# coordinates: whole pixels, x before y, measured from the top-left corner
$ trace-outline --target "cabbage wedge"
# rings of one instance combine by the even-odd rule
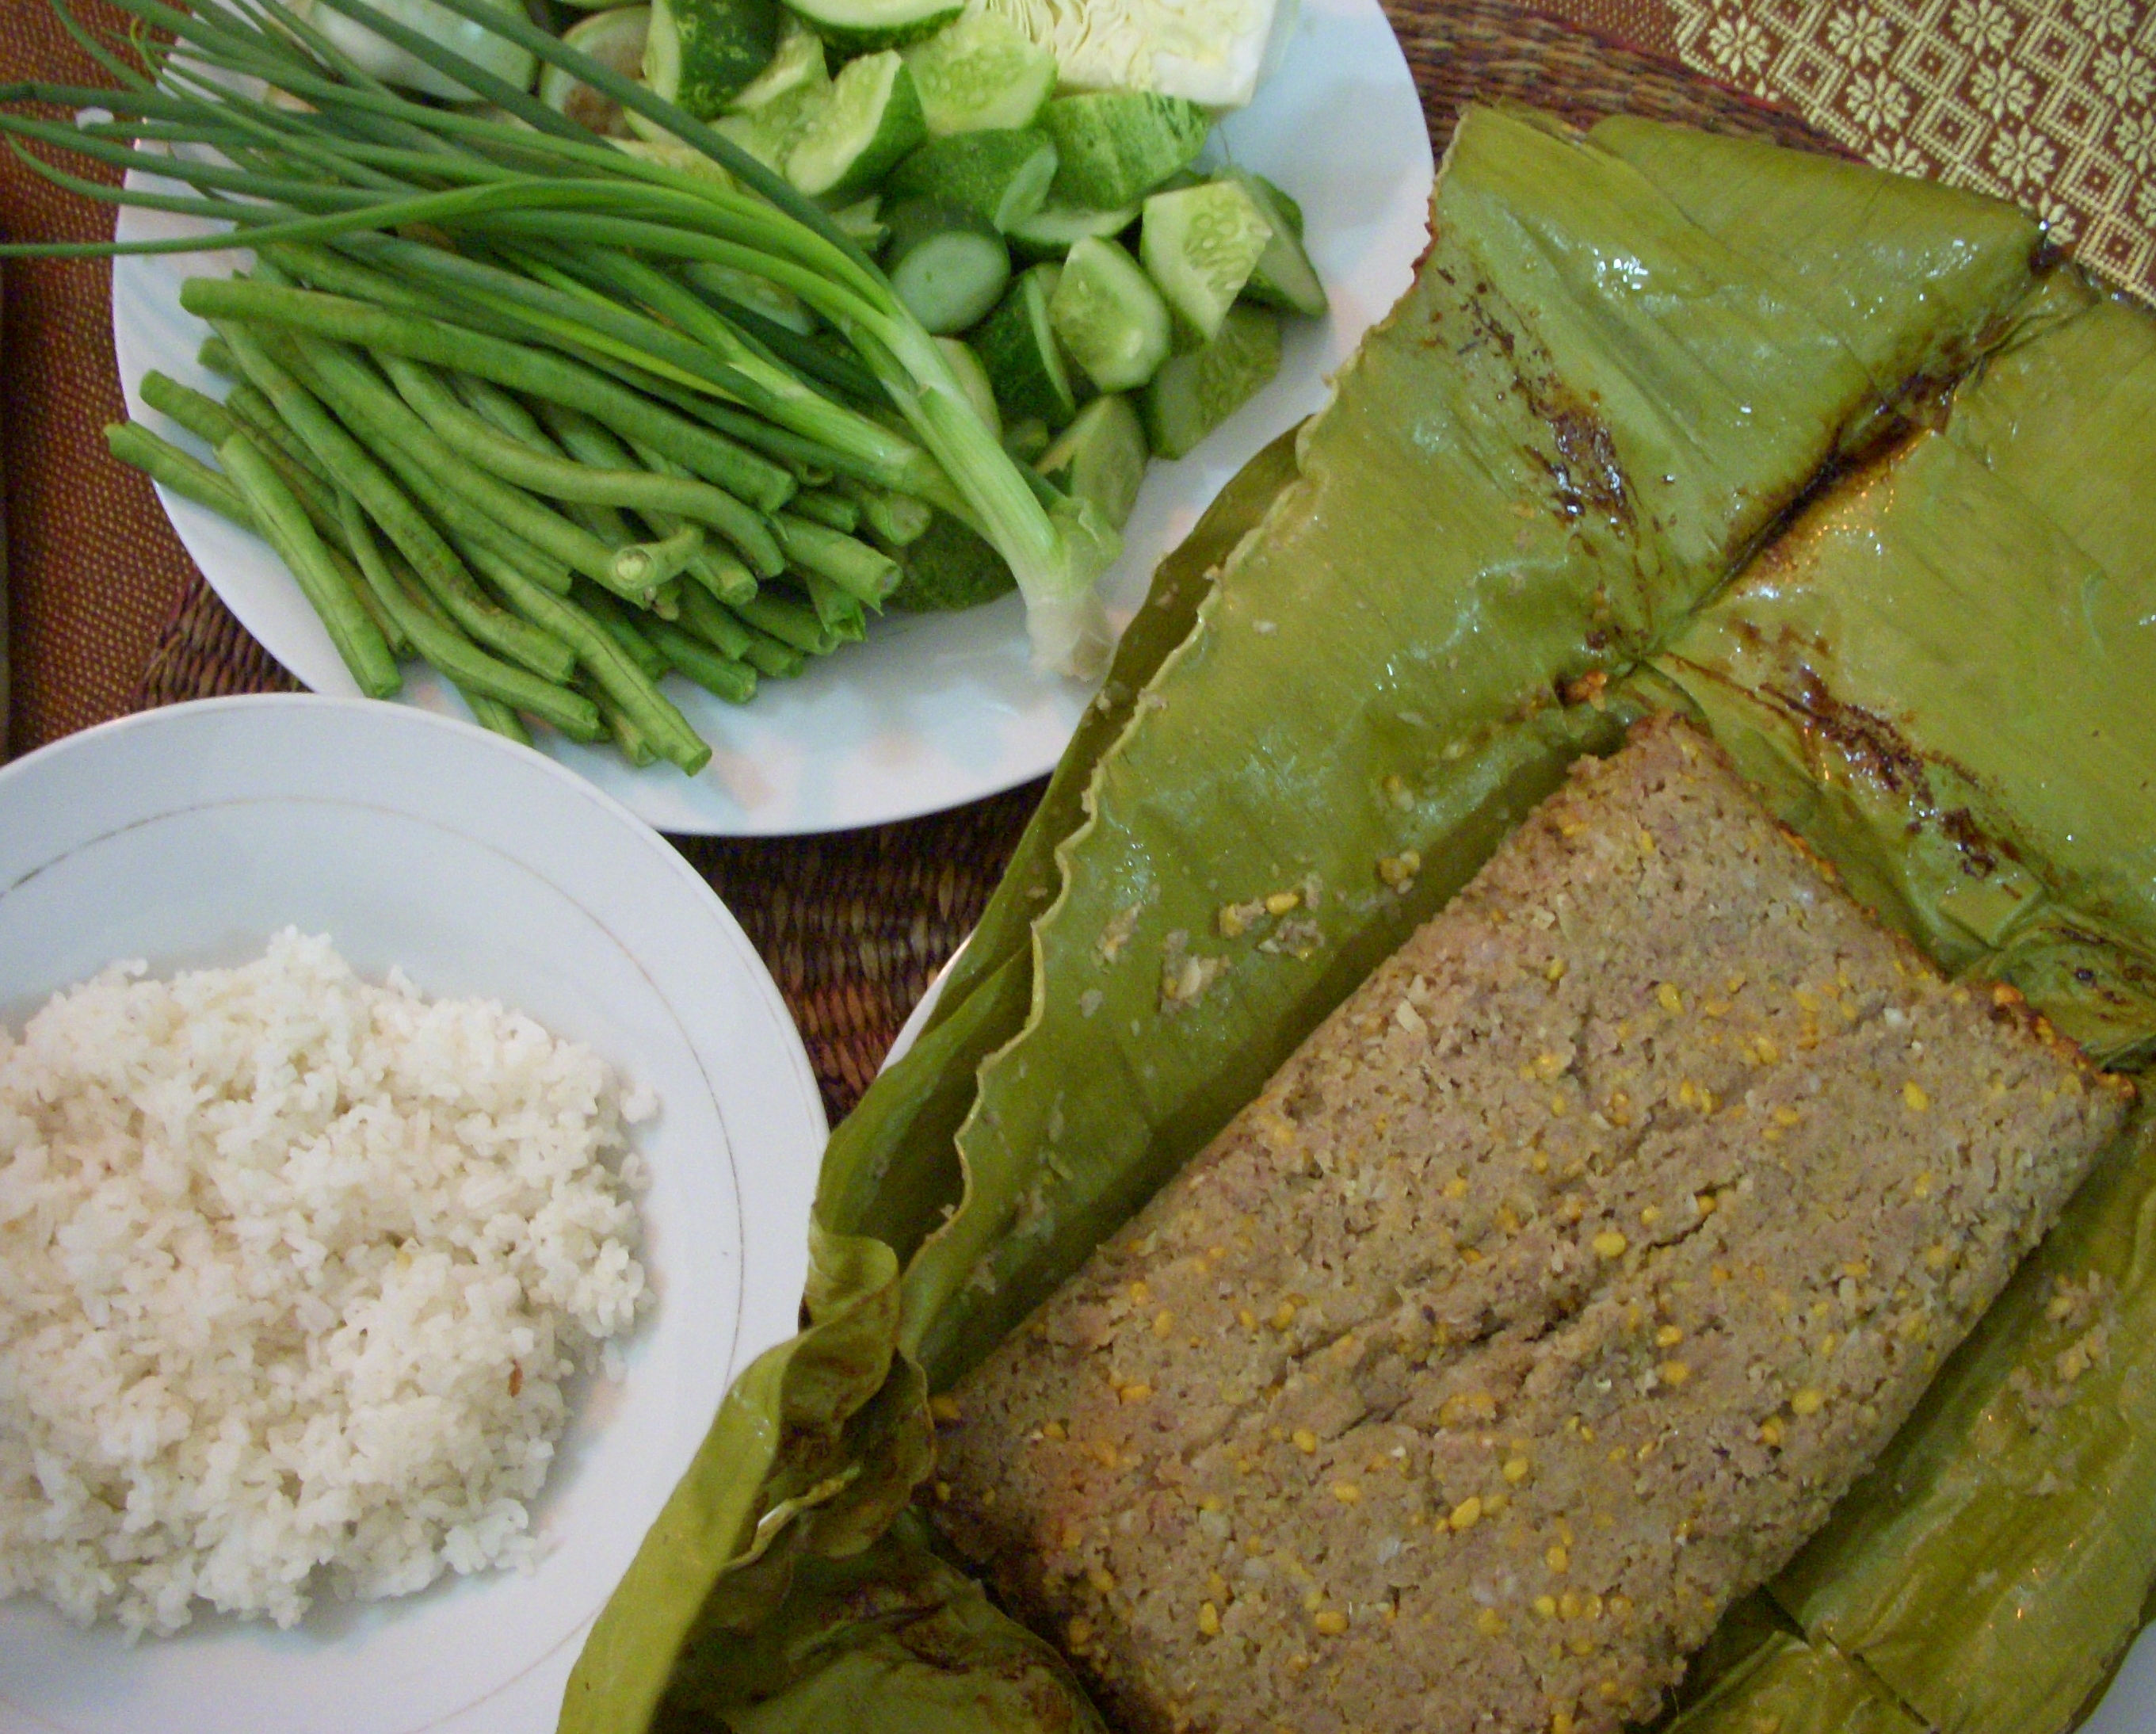
[[[1529,112],[1475,110],[1460,122],[1435,193],[1433,242],[1410,292],[1341,371],[1329,406],[1246,470],[1162,574],[921,1042],[834,1135],[817,1205],[821,1232],[889,1249],[820,1294],[809,1333],[746,1375],[714,1433],[593,1634],[565,1701],[563,1729],[608,1734],[652,1726],[821,1729],[839,1680],[873,1681],[889,1725],[1000,1731],[1009,1697],[963,1710],[893,1654],[874,1614],[884,1571],[916,1584],[919,1537],[874,1538],[899,1482],[927,1473],[925,1397],[973,1365],[1208,1138],[1365,973],[1458,888],[1579,754],[1618,744],[1631,675],[1668,645],[1831,463],[1895,425],[1919,392],[2006,336],[2035,285],[2037,226],[1991,200],[1637,123],[1580,136]],[[896,1267],[897,1313],[879,1387],[848,1341],[834,1376],[810,1342],[828,1320],[888,1320]],[[1009,1632],[988,1644],[1045,1695],[1038,1726],[1086,1726],[1091,1712]],[[1778,236],[1765,217],[1777,197],[1806,214],[1801,234]],[[985,1603],[959,1611],[976,1639],[995,1630]],[[899,1595],[913,1622],[944,1593]],[[972,1650],[953,1667],[996,1673]]]

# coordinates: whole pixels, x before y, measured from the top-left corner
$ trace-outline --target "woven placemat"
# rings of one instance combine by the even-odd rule
[[[736,915],[770,969],[798,1025],[834,1122],[859,1099],[907,1012],[977,919],[1041,792],[1039,782],[947,814],[853,832],[800,839],[675,840]],[[1517,98],[1586,121],[1620,111],[1815,148],[1835,148],[1799,120],[1641,52],[1496,0],[1443,0],[1443,3],[1388,6],[1424,104],[1435,145],[1442,151],[1460,108],[1469,101]],[[233,619],[197,575],[157,648],[139,692],[138,708],[234,692],[295,690],[295,683]]]

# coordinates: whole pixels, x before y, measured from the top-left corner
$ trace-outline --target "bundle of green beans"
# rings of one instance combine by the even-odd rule
[[[731,143],[630,81],[485,0],[443,0],[451,11],[518,42],[674,135],[675,152],[624,151],[362,0],[321,0],[492,104],[490,114],[406,95],[368,76],[285,0],[229,0],[190,13],[157,0],[117,0],[145,30],[126,48],[99,39],[54,0],[63,24],[118,82],[111,90],[26,83],[0,87],[0,102],[105,109],[71,126],[9,111],[0,122],[38,172],[92,197],[228,222],[256,251],[249,272],[185,282],[182,305],[208,322],[204,362],[234,381],[221,404],[157,374],[141,383],[145,401],[214,449],[215,468],[136,423],[107,430],[113,451],[172,488],[261,533],[291,570],[362,692],[393,693],[407,655],[436,666],[489,725],[521,737],[531,720],[694,773],[710,754],[657,682],[674,671],[734,702],[863,633],[900,574],[894,555],[943,511],[980,532],[1009,562],[1026,596],[1038,661],[1065,671],[1091,672],[1106,643],[1092,584],[1116,545],[1091,507],[1062,496],[1014,463],[888,284],[829,216]],[[754,319],[712,288],[711,265],[763,278],[815,311],[819,329],[807,336]],[[70,175],[30,155],[27,141],[190,184],[191,194],[121,190]],[[226,243],[220,234],[133,244],[10,244],[0,255],[190,251]]]

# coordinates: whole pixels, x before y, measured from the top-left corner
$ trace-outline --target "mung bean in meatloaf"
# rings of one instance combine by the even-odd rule
[[[932,1511],[1018,1613],[1065,1646],[1111,1716],[1132,1734],[1175,1730],[1589,1734],[1650,1715],[1729,1603],[1774,1573],[1885,1443],[1942,1361],[2049,1224],[2123,1117],[2128,1087],[2097,1073],[2005,988],[1948,982],[1862,912],[1754,802],[1710,743],[1683,724],[1652,723],[1612,760],[1584,762],[1468,886],[1314,1033],[1246,1111],[945,1401]]]

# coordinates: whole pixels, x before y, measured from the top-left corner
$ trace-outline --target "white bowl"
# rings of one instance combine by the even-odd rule
[[[49,995],[121,958],[143,957],[155,973],[245,960],[285,924],[326,934],[370,978],[400,964],[429,996],[497,996],[655,1088],[661,1111],[635,1135],[653,1176],[641,1207],[657,1305],[628,1345],[624,1376],[589,1385],[533,1516],[542,1556],[536,1569],[453,1579],[401,1601],[354,1605],[325,1596],[293,1631],[210,1615],[176,1637],[127,1646],[111,1628],[78,1631],[28,1595],[0,1602],[0,1730],[98,1734],[539,1734],[553,1728],[562,1686],[588,1628],[694,1453],[732,1379],[760,1351],[792,1333],[804,1276],[807,1217],[825,1127],[814,1078],[786,1010],[753,950],[708,887],[664,840],[572,772],[474,728],[411,708],[304,696],[218,700],[139,716],[74,737],[0,770],[0,1019],[14,1029]]]

